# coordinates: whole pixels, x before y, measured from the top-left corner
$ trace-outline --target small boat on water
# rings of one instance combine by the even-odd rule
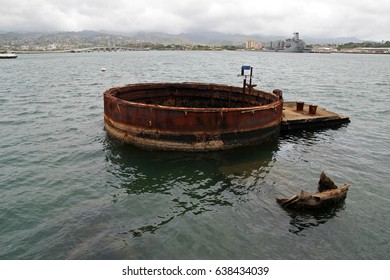
[[[13,59],[17,58],[17,55],[13,53],[0,53],[0,59]]]

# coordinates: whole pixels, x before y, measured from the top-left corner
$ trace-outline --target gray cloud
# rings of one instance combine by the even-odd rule
[[[335,37],[354,36],[362,39],[385,40],[390,40],[390,0],[362,0],[358,1],[346,0],[296,0],[292,1],[284,0],[185,0],[118,0],[114,1],[96,0],[0,0],[0,30],[4,32],[9,31],[79,31],[83,29],[127,32],[148,31],[159,31],[173,33],[195,31],[217,31],[227,33],[235,33],[290,36],[293,31],[299,31],[303,36],[318,37]]]

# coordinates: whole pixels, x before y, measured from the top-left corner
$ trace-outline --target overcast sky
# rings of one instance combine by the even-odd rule
[[[85,30],[131,32],[144,31],[155,31],[171,33],[202,31],[214,31],[226,33],[234,33],[268,35],[279,35],[291,37],[292,33],[298,31],[304,40],[304,36],[321,38],[352,37],[367,40],[390,40],[390,0],[235,0],[0,0],[0,32],[59,31],[78,31]]]

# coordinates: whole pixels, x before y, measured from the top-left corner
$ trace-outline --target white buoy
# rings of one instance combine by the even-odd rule
[[[106,70],[103,66],[101,69],[102,72],[105,72]]]

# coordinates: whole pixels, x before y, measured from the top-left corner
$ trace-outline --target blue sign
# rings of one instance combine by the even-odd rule
[[[246,70],[250,70],[251,68],[251,66],[242,66],[241,69],[241,75],[243,76],[244,75],[244,71]]]

